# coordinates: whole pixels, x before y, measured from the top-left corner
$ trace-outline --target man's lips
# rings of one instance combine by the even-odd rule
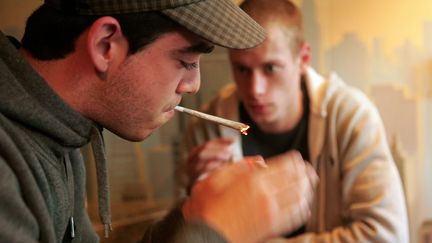
[[[248,105],[249,107],[252,111],[262,113],[266,111],[267,109],[268,111],[269,105],[263,104],[250,104]]]
[[[175,107],[180,104],[181,100],[180,98],[178,101],[171,105],[166,109],[165,108],[164,112],[168,112],[175,111]]]
[[[171,107],[171,106],[163,110],[164,113],[167,113],[175,111],[174,108],[175,107]]]

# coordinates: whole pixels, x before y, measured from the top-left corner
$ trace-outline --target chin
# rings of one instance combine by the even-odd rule
[[[168,111],[163,113],[164,115],[164,120],[166,120],[162,123],[165,123],[172,119],[173,118],[175,114],[175,110],[173,109],[172,109]]]
[[[154,119],[148,119],[144,121],[136,122],[133,124],[129,124],[129,126],[125,126],[129,128],[130,129],[125,129],[119,130],[116,134],[126,140],[134,142],[139,142],[144,140],[149,137],[151,134],[162,126],[172,118],[172,114],[168,114],[168,117],[164,114],[163,114]]]
[[[271,128],[276,125],[275,121],[269,117],[267,116],[262,116],[260,117],[256,117],[254,120],[254,121],[260,128],[264,130],[269,130],[267,129]]]
[[[256,123],[260,125],[260,124],[262,125],[266,125],[272,122],[272,119],[267,115],[254,115],[252,118],[254,121]]]
[[[141,129],[141,130],[118,132],[114,132],[116,135],[126,140],[133,142],[140,142],[144,140],[150,136],[153,132],[156,129]]]
[[[153,132],[155,130],[150,130],[152,131],[147,131],[144,133],[134,134],[134,135],[127,138],[127,140],[134,142],[140,142],[144,140],[150,136]]]

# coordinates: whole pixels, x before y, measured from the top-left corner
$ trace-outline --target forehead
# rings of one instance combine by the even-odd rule
[[[157,47],[167,49],[176,49],[182,47],[189,46],[199,42],[203,39],[187,31],[171,31],[173,32],[169,32],[162,35],[158,38],[152,43],[151,47]]]
[[[164,34],[159,37],[145,49],[150,50],[148,49],[168,52],[172,54],[193,54],[208,53],[213,50],[214,46],[207,41],[195,34],[187,30],[179,30],[170,32]]]
[[[231,59],[238,61],[247,62],[255,60],[266,61],[288,58],[292,58],[293,54],[290,48],[289,38],[287,37],[286,32],[279,28],[276,25],[266,26],[266,38],[264,42],[254,48],[243,50],[231,50],[230,55]]]

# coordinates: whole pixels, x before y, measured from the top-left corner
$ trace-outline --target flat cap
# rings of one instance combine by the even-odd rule
[[[72,11],[80,15],[105,15],[118,14],[137,13],[149,11],[159,11],[192,32],[217,45],[234,49],[242,49],[254,47],[263,41],[265,37],[265,33],[261,26],[259,25],[230,0],[45,0],[45,4],[53,7],[59,10],[65,10]]]

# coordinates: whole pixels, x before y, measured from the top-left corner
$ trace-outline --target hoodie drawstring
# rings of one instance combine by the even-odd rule
[[[107,166],[105,154],[104,143],[101,132],[96,126],[93,126],[91,133],[91,144],[93,152],[96,167],[98,192],[98,202],[99,216],[104,226],[104,235],[107,239],[109,235],[109,231],[112,231],[111,212],[109,194],[109,186],[108,179]]]

